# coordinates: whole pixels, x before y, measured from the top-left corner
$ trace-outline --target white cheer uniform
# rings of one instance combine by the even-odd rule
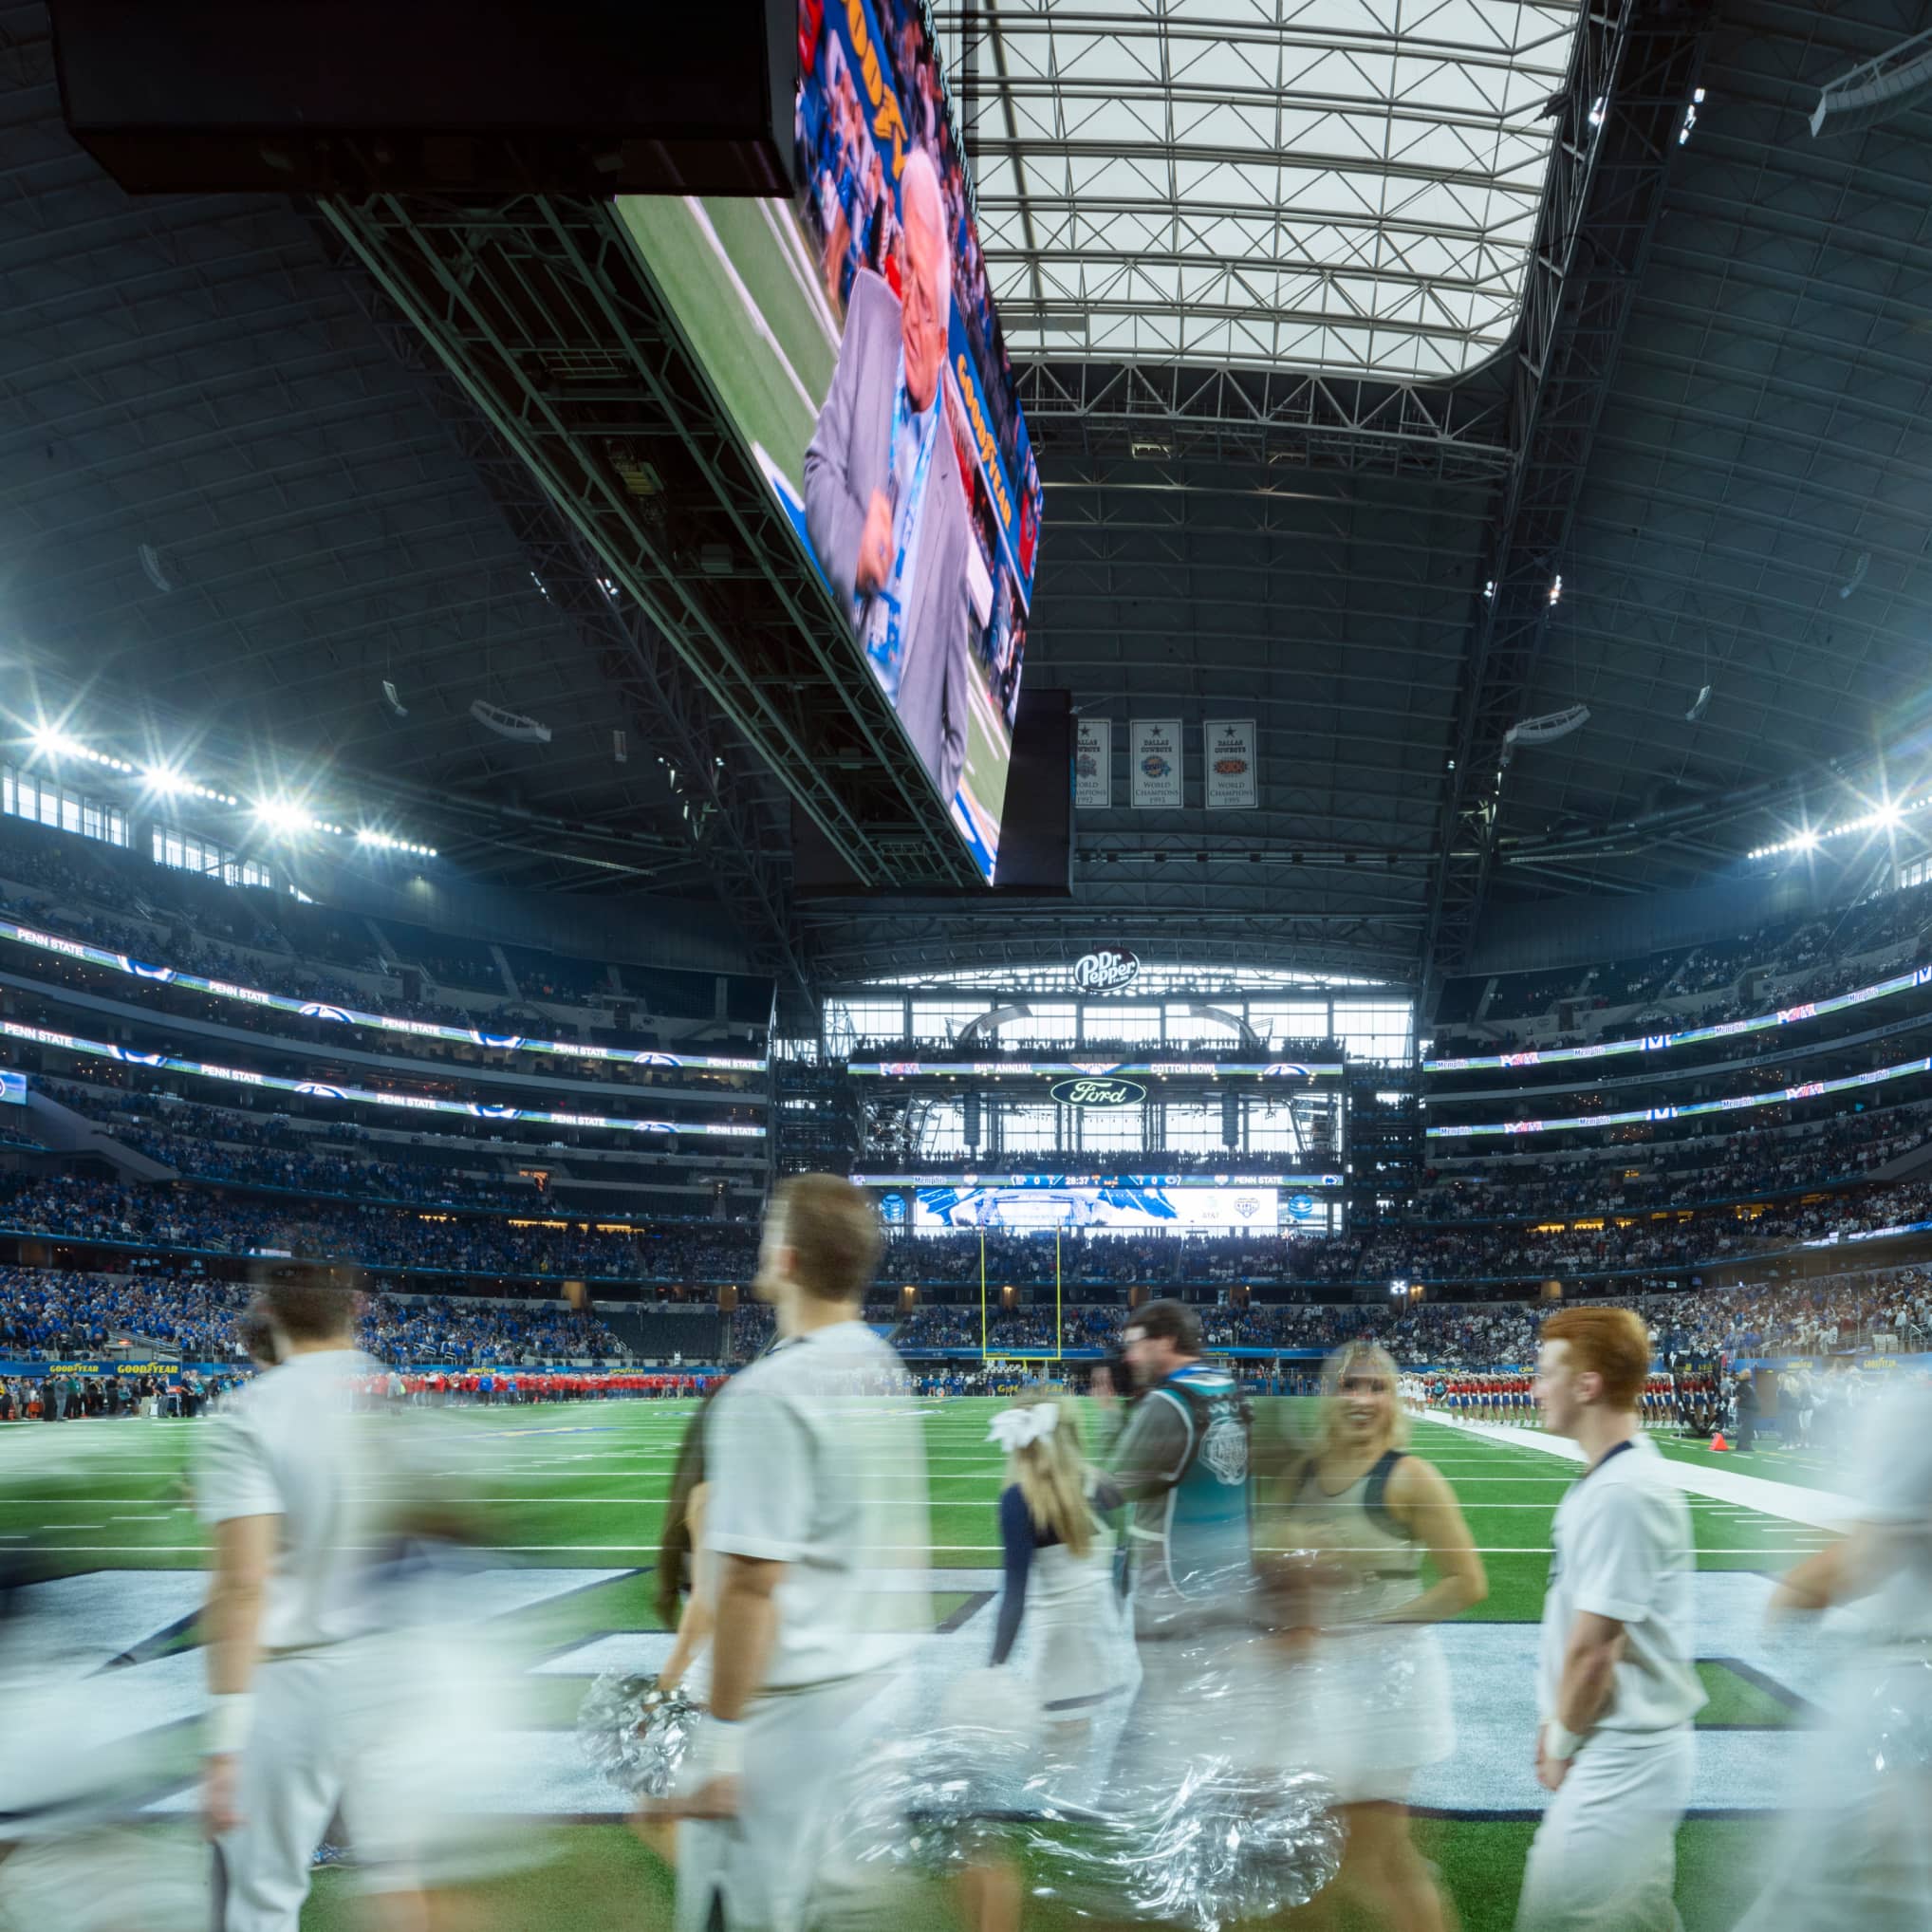
[[[1654,1444],[1641,1436],[1612,1448],[1572,1485],[1558,1507],[1552,1535],[1553,1554],[1541,1627],[1538,1689],[1539,1721],[1553,1720],[1566,1649],[1578,1616],[1589,1612],[1622,1624],[1625,1641],[1608,1703],[1582,1744],[1530,1848],[1515,1932],[1680,1932],[1674,1898],[1676,1831],[1688,1801],[1694,1758],[1692,1721],[1705,1697],[1693,1666],[1692,1582],[1694,1552],[1688,1507]]]
[[[1822,1925],[1838,1932],[1920,1932],[1932,1923],[1932,1390],[1906,1387],[1884,1399],[1865,1421],[1865,1440],[1849,1488],[1891,1570],[1882,1586],[1848,1612],[1858,1633],[1855,1653],[1821,1699],[1830,1721],[1808,1747],[1804,1797],[1777,1843],[1782,1848],[1772,1880],[1737,1932],[1806,1932]]]
[[[867,1326],[852,1320],[787,1341],[736,1376],[715,1399],[704,1426],[708,1495],[702,1543],[716,1562],[734,1555],[786,1566],[775,1593],[777,1628],[762,1686],[744,1716],[739,1816],[727,1822],[685,1821],[678,1826],[676,1932],[699,1932],[718,1922],[734,1932],[799,1932],[814,1909],[828,1910],[858,1883],[855,1872],[828,1870],[830,1832],[897,1700],[887,1694],[897,1666],[931,1629],[923,1440],[898,1356]]]
[[[244,1822],[216,1844],[217,1932],[296,1932],[316,1848],[340,1805],[361,1862],[379,1870],[410,1841],[407,1793],[373,1790],[375,1747],[391,1715],[373,1696],[366,1547],[373,1533],[374,1418],[354,1413],[360,1388],[381,1367],[358,1350],[307,1352],[261,1374],[212,1425],[197,1486],[198,1512],[210,1526],[258,1515],[276,1518],[276,1544],[261,1613],[254,1721],[237,1771],[237,1808]]]
[[[1322,1640],[1317,1654],[1295,1673],[1296,1687],[1306,1694],[1310,1760],[1331,1780],[1343,1803],[1404,1803],[1416,1770],[1449,1756],[1456,1743],[1448,1675],[1440,1639],[1427,1625],[1376,1622],[1421,1594],[1421,1546],[1385,1511],[1383,1495],[1403,1452],[1392,1449],[1342,1491],[1330,1495],[1311,1470],[1292,1503],[1296,1538],[1330,1555],[1349,1580],[1321,1609]]]

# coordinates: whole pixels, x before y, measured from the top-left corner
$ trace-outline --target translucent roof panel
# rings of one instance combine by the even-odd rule
[[[1453,379],[1504,345],[1515,317],[1556,122],[1542,111],[1564,82],[1579,10],[1557,0],[981,0],[935,8],[936,24],[976,181],[981,233],[1011,355],[1021,358],[1298,368],[1398,379]]]

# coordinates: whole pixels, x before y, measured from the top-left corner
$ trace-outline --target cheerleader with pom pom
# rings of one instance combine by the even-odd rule
[[[656,1687],[661,1694],[681,1690],[685,1699],[700,1706],[708,1700],[710,1675],[710,1645],[715,1590],[713,1566],[704,1550],[703,1524],[709,1487],[704,1476],[704,1430],[709,1396],[690,1420],[680,1446],[660,1538],[654,1605],[662,1622],[677,1628],[673,1646],[658,1675]],[[655,1815],[649,1803],[641,1807],[633,1822],[639,1836],[668,1863],[675,1863],[677,1822]]]
[[[988,1438],[1007,1451],[1007,1478],[998,1504],[1004,1579],[990,1668],[961,1688],[979,1712],[1003,1712],[1038,1736],[1054,1802],[1077,1808],[1091,1802],[1105,1766],[1101,1718],[1123,1711],[1139,1674],[1116,1576],[1113,1538],[1103,1518],[1123,1506],[1120,1494],[1087,1462],[1074,1399],[1052,1390],[1035,1390],[994,1417]],[[1018,1923],[1019,1880],[1011,1867],[983,1865],[967,1874],[967,1911],[977,1932],[1007,1932]],[[1017,1695],[1007,1671],[1024,1629],[1031,1654],[1028,1693]]]
[[[1319,1557],[1328,1586],[1316,1593],[1321,1634],[1315,1652],[1301,1664],[1293,1704],[1305,1721],[1317,1764],[1338,1789],[1347,1828],[1347,1851],[1335,1891],[1387,1932],[1450,1932],[1455,1917],[1435,1873],[1411,1840],[1406,1802],[1415,1771],[1449,1756],[1454,1739],[1446,1665],[1432,1625],[1484,1600],[1486,1574],[1455,1495],[1438,1470],[1406,1449],[1410,1421],[1399,1400],[1400,1379],[1393,1360],[1376,1344],[1357,1340],[1334,1353],[1325,1366],[1318,1433],[1300,1467],[1290,1471],[1288,1525],[1292,1542]],[[1421,1578],[1425,1554],[1436,1573],[1432,1583]]]

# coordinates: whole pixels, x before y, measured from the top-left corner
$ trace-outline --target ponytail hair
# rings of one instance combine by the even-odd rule
[[[695,1556],[690,1516],[692,1493],[705,1481],[704,1430],[711,1395],[708,1391],[690,1420],[680,1444],[660,1534],[659,1556],[653,1581],[654,1607],[664,1627],[678,1626]]]
[[[1012,1406],[1024,1408],[1050,1403],[1057,1407],[1057,1419],[1050,1431],[1010,1452],[1010,1469],[1036,1530],[1053,1534],[1075,1559],[1086,1557],[1092,1546],[1096,1520],[1089,1493],[1089,1467],[1084,1453],[1076,1406],[1051,1390],[1023,1392]]]

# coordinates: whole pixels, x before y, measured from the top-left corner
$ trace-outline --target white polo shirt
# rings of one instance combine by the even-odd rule
[[[237,1391],[232,1406],[213,1420],[197,1477],[197,1505],[207,1524],[251,1516],[279,1517],[274,1555],[265,1592],[260,1640],[266,1651],[309,1647],[362,1635],[371,1625],[365,1580],[377,1509],[372,1489],[381,1459],[374,1440],[378,1418],[355,1411],[360,1393],[382,1366],[359,1349],[299,1354]]]
[[[706,1545],[713,1553],[772,1560],[787,1565],[776,1593],[778,1626],[763,1689],[783,1689],[844,1679],[897,1659],[931,1629],[923,1427],[894,1349],[862,1322],[848,1320],[786,1342],[732,1379],[712,1403],[705,1433]]]
[[[1593,1728],[1626,1735],[1663,1733],[1687,1724],[1707,1700],[1695,1671],[1692,1594],[1695,1561],[1689,1508],[1656,1447],[1641,1435],[1612,1449],[1573,1484],[1558,1506],[1552,1534],[1553,1552],[1541,1625],[1538,1687],[1539,1719],[1553,1718],[1569,1639],[1579,1614],[1591,1613],[1622,1623],[1626,1639],[1608,1703]]]
[[[1884,1391],[1862,1418],[1861,1443],[1851,1466],[1857,1474],[1848,1492],[1860,1500],[1859,1519],[1886,1532],[1894,1562],[1883,1584],[1866,1599],[1852,1606],[1852,1621],[1873,1642],[1922,1644],[1932,1636],[1932,1389],[1910,1383]]]

